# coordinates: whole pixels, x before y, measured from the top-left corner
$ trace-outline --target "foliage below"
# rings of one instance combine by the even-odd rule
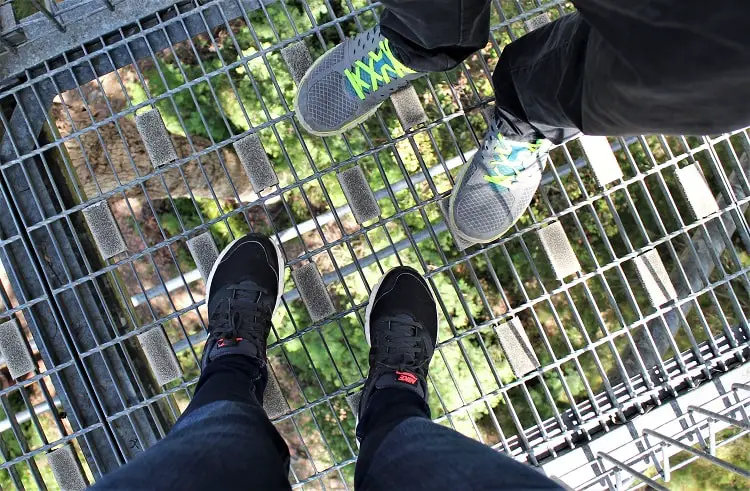
[[[334,280],[328,289],[341,316],[314,328],[302,300],[285,301],[274,317],[274,331],[269,341],[271,365],[293,409],[315,403],[293,420],[306,443],[296,453],[314,461],[318,471],[355,456],[354,419],[343,395],[360,384],[368,369],[368,348],[363,332],[364,303],[381,273],[398,264],[412,265],[425,272],[440,301],[439,348],[431,365],[429,402],[434,416],[473,437],[495,445],[593,399],[617,373],[616,354],[624,354],[631,325],[654,312],[632,266],[625,257],[694,221],[674,175],[675,155],[694,154],[680,161],[700,160],[715,194],[722,191],[718,170],[732,171],[731,155],[746,150],[739,135],[702,151],[694,151],[704,140],[654,136],[618,141],[617,159],[629,184],[605,191],[598,186],[588,165],[571,169],[566,163],[584,158],[576,142],[552,151],[555,179],[539,193],[517,225],[519,233],[498,246],[459,251],[447,230],[431,233],[427,223],[440,228],[443,218],[438,202],[447,196],[458,168],[380,198],[383,221],[361,234],[349,214],[341,218],[347,242],[328,246],[342,237],[341,226],[323,227],[286,244],[291,258],[310,253],[324,274],[334,274],[375,254],[379,258]],[[487,70],[497,62],[498,52],[491,45],[457,69],[414,82],[432,125],[405,138],[390,102],[362,126],[338,138],[317,138],[300,131],[289,115],[296,88],[276,45],[300,32],[327,25],[304,40],[315,58],[338,43],[340,39],[376,22],[372,12],[333,25],[329,21],[365,5],[366,1],[284,1],[250,13],[250,27],[241,21],[233,22],[231,37],[224,29],[158,53],[155,61],[141,62],[126,87],[132,104],[149,110],[148,100],[153,97],[170,133],[203,138],[222,146],[250,131],[258,131],[284,191],[279,202],[262,210],[238,208],[237,202],[183,197],[157,202],[159,229],[170,238],[207,222],[219,248],[251,230],[272,233],[288,229],[347,203],[333,171],[360,164],[375,192],[459,157],[476,146],[487,126],[479,110],[493,98]],[[666,358],[691,349],[737,324],[750,313],[747,285],[737,278],[696,299],[704,314],[693,308],[686,316],[690,331],[680,330]],[[512,311],[522,322],[540,364],[555,367],[521,384],[512,372],[496,332]],[[534,231],[539,221],[558,216],[588,278],[557,280]],[[673,477],[685,489],[736,486],[727,477],[692,466]],[[721,266],[708,277],[711,282],[750,267],[750,259],[738,240],[717,259]],[[525,32],[521,22],[493,34],[501,47]],[[178,353],[187,380],[198,376],[198,367],[192,351]],[[182,272],[196,267],[186,248],[174,248]],[[23,454],[13,434],[2,435],[10,459]],[[667,245],[656,247],[669,271],[678,263]],[[506,19],[518,15],[517,2],[501,1]],[[20,425],[27,441],[40,444],[29,423]],[[747,463],[747,440],[731,458]],[[687,242],[684,233],[671,240],[679,253]],[[184,336],[182,330],[165,326],[172,342]],[[0,475],[0,486],[12,486],[7,472]],[[341,469],[344,479],[352,480],[353,466]],[[523,8],[536,8],[537,2],[523,0]],[[285,291],[296,287],[288,274]],[[616,340],[591,344],[617,333]],[[504,22],[494,11],[492,25]],[[384,256],[395,247],[399,254]]]

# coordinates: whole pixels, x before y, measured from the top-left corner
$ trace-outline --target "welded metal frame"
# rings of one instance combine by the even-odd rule
[[[682,393],[670,404],[658,408],[650,415],[612,433],[589,445],[584,455],[570,456],[543,466],[546,472],[557,475],[559,479],[576,489],[639,489],[647,485],[654,489],[667,489],[674,472],[698,460],[718,466],[742,478],[750,479],[750,469],[743,469],[719,456],[717,450],[750,434],[750,386],[737,380],[746,380],[749,374],[746,365],[734,371],[723,374],[699,388]],[[680,452],[688,457],[675,464],[670,460]],[[728,433],[724,430],[735,430]]]
[[[17,488],[21,482],[15,465],[28,465],[37,484],[44,482],[34,458],[61,443],[77,440],[94,478],[132,458],[131,439],[142,449],[164,435],[180,411],[174,396],[189,396],[197,378],[185,378],[169,388],[156,388],[131,348],[136,335],[174,320],[182,337],[172,346],[177,353],[186,352],[197,367],[206,324],[199,310],[204,303],[190,293],[197,276],[181,268],[176,250],[189,238],[223,222],[242,217],[252,231],[248,213],[259,208],[281,242],[298,241],[303,251],[285,262],[290,269],[323,255],[333,268],[323,276],[327,284],[343,285],[346,306],[326,321],[298,326],[289,305],[299,297],[295,288],[285,291],[283,306],[294,333],[276,336],[268,350],[281,354],[297,387],[303,386],[285,349],[299,341],[321,395],[304,400],[274,422],[297,433],[313,471],[291,476],[296,487],[322,478],[346,482],[342,469],[353,464],[358,450],[332,405],[363,383],[343,379],[322,330],[333,325],[360,373],[366,376],[340,320],[351,315],[361,324],[366,301],[355,299],[348,285],[355,279],[370,289],[364,270],[371,266],[383,271],[386,258],[410,251],[435,291],[440,275],[446,276],[465,312],[471,311],[462,293],[461,280],[477,290],[489,320],[478,322],[469,314],[466,329],[445,315],[450,337],[440,342],[435,356],[445,365],[461,403],[454,409],[437,390],[441,423],[454,426],[464,417],[481,440],[473,413],[488,411],[498,440],[492,446],[537,466],[678,395],[747,361],[750,329],[737,289],[750,290],[749,267],[743,266],[732,237],[749,249],[750,170],[740,156],[750,148],[747,130],[692,141],[682,137],[617,139],[612,148],[623,153],[624,179],[604,188],[591,189],[583,175],[590,163],[575,152],[575,141],[555,151],[540,192],[543,213],[492,244],[473,247],[455,257],[442,250],[440,239],[450,233],[444,223],[429,216],[448,195],[443,175],[452,186],[456,167],[470,158],[472,150],[460,144],[453,125],[467,126],[471,145],[478,146],[482,136],[470,118],[492,101],[471,70],[488,79],[492,71],[482,55],[459,67],[472,101],[466,105],[447,74],[424,82],[425,92],[437,108],[436,116],[417,129],[394,135],[380,112],[373,119],[383,134],[376,139],[362,130],[363,143],[342,139],[351,157],[337,160],[326,141],[321,148],[330,164],[320,168],[311,155],[307,136],[295,120],[269,58],[279,56],[279,49],[301,40],[318,51],[329,45],[322,33],[334,31],[344,39],[343,22],[353,21],[359,30],[376,18],[376,2],[355,7],[350,0],[342,2],[348,11],[341,16],[324,0],[330,19],[320,24],[304,1],[309,27],[300,31],[284,2],[252,3],[263,15],[255,22],[249,3],[233,0],[195,1],[100,35],[93,43],[32,67],[0,92],[0,98],[16,108],[11,118],[0,112],[0,127],[7,130],[0,152],[0,206],[13,212],[1,217],[0,253],[18,301],[13,305],[4,290],[2,317],[24,315],[46,366],[45,372],[0,391],[0,400],[24,455],[11,460],[0,443],[0,471],[7,469]],[[198,108],[194,87],[206,81],[214,101],[219,101],[210,79],[227,76],[236,101],[242,100],[228,72],[243,67],[260,102],[265,122],[256,125],[241,106],[250,131],[271,133],[294,179],[253,200],[190,228],[180,221],[181,233],[169,235],[157,220],[159,240],[151,244],[136,221],[135,229],[146,248],[100,263],[89,238],[81,236],[80,211],[94,202],[123,197],[127,190],[139,189],[152,216],[160,215],[144,184],[177,171],[190,189],[182,167],[195,159],[205,177],[202,158],[216,153],[225,174],[229,175],[220,152],[248,133],[235,133],[217,102],[230,136],[196,151],[188,131],[184,131],[193,154],[90,197],[75,183],[73,164],[61,147],[112,124],[122,133],[117,121],[161,101],[171,105],[183,130],[187,127],[173,96],[186,89]],[[79,87],[93,81],[105,93],[97,77],[113,71],[126,97],[128,93],[116,69],[129,65],[145,91],[149,86],[137,60],[150,59],[163,82],[166,77],[156,60],[167,53],[185,80],[189,79],[173,45],[184,42],[197,58],[202,75],[139,104],[115,112],[104,96],[111,114],[65,136],[40,139],[42,126],[55,127],[47,112],[54,97],[72,89],[90,109]],[[336,206],[325,184],[339,170],[371,158],[385,186],[374,194],[394,205],[393,215],[346,233],[347,204]],[[513,315],[526,315],[552,359],[537,371],[505,383],[483,339]],[[541,271],[527,241],[542,227],[563,216],[588,253],[591,266],[565,282],[553,284]],[[686,222],[663,174],[683,162],[697,159],[716,175],[721,215]],[[680,292],[677,300],[644,312],[625,269],[633,258],[656,247],[670,258],[672,280]],[[492,1],[498,22],[492,26],[491,47],[495,51],[518,35],[518,24],[541,13],[564,14],[562,2]],[[270,28],[274,42],[233,63],[223,61],[213,31],[222,25],[239,53],[241,49],[229,22],[238,17],[258,45],[257,24]],[[583,289],[601,332],[592,340],[573,304],[573,322],[584,337],[585,348],[575,347],[551,298],[562,296],[572,305],[572,289]],[[59,396],[74,429],[68,432],[56,411],[50,411],[62,437],[48,441],[25,390],[38,382],[48,410]],[[23,395],[27,416],[42,436],[43,446],[28,449],[18,423],[5,398],[14,390]],[[322,380],[304,340],[316,335],[326,350],[339,380],[334,391]],[[341,438],[346,440],[350,457],[335,458],[315,414],[319,410],[333,414]],[[318,469],[299,420],[308,416],[321,435],[330,465]],[[299,176],[280,135],[279,124],[293,132],[313,172]],[[446,353],[459,351],[480,396],[463,395]],[[263,65],[284,114],[266,104],[249,67],[254,61]],[[569,350],[557,357],[537,309],[548,309]],[[203,31],[221,62],[220,69],[207,70],[192,38]],[[466,348],[478,342],[496,389],[485,388]],[[524,301],[512,305],[495,271],[508,267]],[[98,374],[88,364],[99,359],[113,383],[112,400],[95,386]],[[494,413],[492,402],[499,397],[508,409],[516,431],[506,435]],[[576,182],[581,195],[573,201],[564,191],[562,208],[549,197],[549,188],[565,189],[567,179]],[[605,259],[592,247],[581,215],[589,215],[608,255]],[[133,265],[140,260],[153,265],[158,283],[146,289]],[[290,210],[289,196],[297,192],[309,211],[309,219],[298,222]],[[598,390],[586,375],[579,358],[592,355],[602,381]],[[318,184],[327,213],[316,215],[304,187]],[[712,332],[699,301],[706,299],[721,320],[722,334]],[[164,277],[153,256],[165,250],[178,273],[174,278]],[[93,344],[79,345],[70,310],[80,310],[80,325],[93,337]],[[275,227],[269,204],[279,202],[292,224],[283,230]],[[390,183],[380,152],[390,152],[403,178]],[[544,377],[560,381],[568,408],[559,409]],[[576,401],[564,370],[569,368],[585,387],[586,399]],[[536,424],[523,425],[510,395],[525,401]],[[407,144],[417,158],[418,171],[410,171],[395,148]],[[140,291],[131,295],[118,279],[121,268],[130,269]],[[443,156],[436,141],[443,130],[456,146],[451,156]],[[195,312],[204,331],[190,335],[181,318]],[[430,264],[419,250],[426,244],[436,245],[441,264]],[[167,299],[172,313],[159,316],[149,302],[162,295]],[[282,35],[269,9],[286,16],[293,36]],[[613,226],[627,253],[617,254],[604,228]],[[521,278],[510,250],[519,250],[531,275]],[[181,288],[188,293],[191,304],[178,309],[171,295]],[[650,213],[660,226],[656,238],[649,232],[640,213]],[[435,149],[437,163],[423,160],[418,139]],[[456,107],[446,112],[437,93],[440,89],[449,91]],[[122,306],[122,320],[92,304],[109,305],[114,301]],[[615,223],[603,223],[594,206],[605,202]],[[479,279],[479,263],[493,264],[487,288]],[[607,370],[598,349],[615,352],[614,368]],[[589,285],[597,282],[608,296],[602,308]],[[369,234],[384,233],[389,245],[376,250]],[[138,304],[145,305],[152,318],[142,322],[132,312]],[[679,349],[675,336],[679,328],[688,335],[688,350]],[[665,195],[672,209],[659,211],[653,192]],[[637,229],[627,230],[617,213],[634,216]],[[411,215],[420,217],[427,227],[414,231],[406,219]],[[661,220],[665,212],[676,218],[680,226],[670,230]],[[689,326],[687,316],[692,309],[700,313],[701,326]],[[308,246],[302,235],[317,233],[323,245]],[[625,327],[611,333],[602,311]],[[339,239],[327,240],[328,224],[344,232]],[[538,403],[550,406],[553,416],[547,420],[538,413]],[[542,387],[543,401],[534,402],[529,386]],[[640,168],[634,153],[644,152],[650,168]],[[614,288],[623,288],[627,305],[619,306]],[[405,191],[413,204],[403,207],[396,195]],[[57,152],[64,168],[57,170],[48,155]],[[66,333],[62,344],[49,345],[57,332]],[[633,201],[637,192],[648,209],[638,210]],[[722,254],[734,265],[732,273],[724,270]],[[352,261],[339,264],[338,251],[344,251]],[[438,294],[439,310],[449,313],[445,300]],[[696,341],[692,329],[702,330],[705,341]],[[492,305],[505,305],[502,315],[494,315]],[[718,147],[728,149],[729,159],[718,156]],[[405,236],[394,239],[389,223]],[[730,322],[723,309],[729,308],[737,322]],[[361,240],[365,256],[351,245]],[[241,202],[239,191],[229,179],[237,202]],[[67,379],[85,381],[80,390]],[[517,15],[504,15],[510,5]],[[137,215],[125,199],[131,217]]]

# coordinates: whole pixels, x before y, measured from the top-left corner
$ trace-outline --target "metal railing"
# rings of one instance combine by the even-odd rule
[[[291,106],[295,85],[280,50],[300,41],[315,58],[350,35],[376,24],[380,6],[365,0],[269,1],[230,0],[186,1],[138,12],[127,1],[89,2],[90,16],[64,16],[65,6],[18,21],[19,28],[65,18],[57,49],[40,50],[47,33],[7,48],[0,78],[0,208],[0,255],[7,277],[0,290],[0,320],[15,319],[34,356],[36,371],[3,385],[0,398],[6,422],[0,425],[0,485],[20,488],[54,486],[53,466],[43,454],[55,448],[71,448],[88,482],[126,462],[163,437],[189,401],[195,385],[207,321],[200,273],[186,241],[208,231],[218,248],[251,229],[276,236],[283,245],[288,270],[314,261],[323,276],[337,313],[313,323],[289,273],[269,348],[270,367],[278,384],[272,419],[293,450],[292,481],[296,487],[315,481],[326,487],[350,487],[357,453],[353,414],[346,398],[360,387],[367,372],[367,345],[361,330],[368,292],[381,273],[398,263],[420,268],[436,294],[441,315],[439,342],[430,376],[430,403],[436,420],[556,476],[553,466],[624,425],[650,418],[663,404],[742,372],[748,355],[750,162],[748,130],[712,137],[650,136],[611,139],[602,155],[576,139],[552,150],[541,188],[528,211],[505,237],[490,244],[459,249],[440,207],[448,198],[457,171],[478,146],[488,122],[482,110],[492,101],[491,69],[503,47],[527,31],[524,22],[545,13],[555,19],[573,8],[561,2],[493,0],[490,44],[454,70],[413,82],[428,121],[414,128],[402,129],[390,101],[370,120],[339,138],[312,138],[297,124]],[[253,190],[232,145],[251,134],[258,135],[280,183],[260,195]],[[360,165],[382,212],[379,218],[359,225],[337,181],[337,173]],[[135,118],[154,108],[160,113],[177,159],[154,167]],[[514,353],[500,343],[509,322],[518,323],[528,337],[536,368],[524,374],[513,372]],[[595,455],[596,477],[575,486],[616,485],[616,470],[648,472],[618,453]],[[558,278],[556,250],[545,245],[541,232],[557,225],[580,264],[573,273]],[[163,331],[177,377],[151,369],[143,334]],[[86,222],[87,211],[105,202],[113,221]],[[715,205],[708,213],[690,203],[689,192],[706,192]],[[614,162],[620,176],[603,183],[595,171]],[[110,258],[101,253],[108,236],[116,249]],[[661,432],[652,430],[682,443],[683,434]],[[654,453],[665,447],[647,434]],[[738,420],[736,407],[719,413]],[[582,456],[566,469],[591,463]]]
[[[80,22],[90,15],[95,14],[102,9],[113,11],[118,0],[68,0],[61,2],[50,0],[0,0],[0,45],[6,50],[12,51],[28,42],[30,37],[38,35],[41,24],[48,24],[57,30],[59,34],[65,33],[69,25]]]
[[[646,486],[652,489],[667,489],[674,473],[698,461],[718,467],[740,478],[736,485],[750,479],[750,469],[740,468],[718,452],[722,448],[747,438],[750,433],[750,420],[747,415],[750,408],[750,386],[736,380],[747,380],[749,370],[745,368],[733,373],[724,374],[695,390],[682,394],[670,404],[655,409],[635,424],[617,429],[597,442],[598,449],[589,448],[588,457],[570,455],[544,466],[547,472],[557,473],[560,479],[578,489],[636,489]]]

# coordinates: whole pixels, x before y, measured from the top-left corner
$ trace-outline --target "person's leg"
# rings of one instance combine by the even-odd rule
[[[582,131],[587,134],[621,136],[648,133],[716,134],[750,124],[750,34],[745,21],[750,5],[729,0],[718,0],[708,5],[697,0],[637,0],[624,3],[616,0],[574,0],[578,12],[561,18],[522,37],[504,49],[493,76],[496,96],[495,115],[480,152],[459,172],[449,205],[449,221],[455,233],[470,242],[488,242],[500,237],[513,226],[530,204],[540,181],[551,143],[560,143]]]
[[[423,0],[383,0],[384,10],[380,22],[381,31],[389,40],[403,63],[413,69],[422,72],[434,72],[452,69],[474,52],[484,47],[488,42],[490,22],[490,0],[434,0],[427,2]]]
[[[372,291],[366,315],[365,331],[370,347],[370,369],[360,402],[357,436],[361,444],[355,471],[355,489],[376,489],[443,490],[517,488],[560,489],[555,483],[533,470],[479,443],[432,422],[427,401],[427,374],[436,344],[438,324],[436,306],[428,285],[415,269],[400,266],[388,272]]]
[[[429,72],[451,69],[473,52],[485,45],[489,34],[490,0],[386,0],[380,25],[347,39],[321,56],[310,68],[299,82],[294,104],[297,120],[308,132],[320,136],[334,136],[354,127],[368,119],[392,93],[407,86],[409,82]]]
[[[410,417],[395,426],[377,446],[375,441],[370,445],[366,436],[363,442],[356,468],[356,488],[360,490],[389,490],[393,489],[426,490],[534,489],[559,490],[563,488],[540,472],[455,431],[437,424],[424,417]]]
[[[284,268],[277,247],[267,238],[252,233],[237,240],[225,249],[215,264],[207,282],[207,299],[209,319],[209,335],[204,351],[201,376],[191,403],[166,437],[133,461],[96,482],[93,489],[178,489],[183,490],[224,489],[288,489],[289,453],[287,446],[270,421],[262,407],[263,394],[267,380],[266,339],[270,331],[271,317],[279,297]]]
[[[247,489],[249,482],[259,489],[282,489],[288,487],[289,453],[285,443],[269,420],[255,394],[260,381],[260,371],[257,365],[239,355],[221,358],[210,364],[202,375],[193,400],[167,436],[132,462],[105,476],[94,484],[93,489],[121,490],[174,489]]]
[[[558,144],[579,130],[587,134],[617,136],[656,133],[689,134],[716,134],[750,124],[750,33],[746,19],[750,12],[750,4],[728,0],[718,0],[708,4],[698,0],[638,0],[624,3],[616,0],[573,0],[578,12],[561,18],[522,37],[504,49],[493,76],[498,108],[507,118],[521,126],[520,134],[530,138],[545,137]]]

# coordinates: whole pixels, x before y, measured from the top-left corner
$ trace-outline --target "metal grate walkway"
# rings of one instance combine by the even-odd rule
[[[493,0],[490,43],[456,69],[413,82],[414,90],[386,103],[373,118],[341,137],[320,139],[304,132],[291,109],[299,69],[347,36],[377,24],[378,5],[367,0],[197,0],[142,3],[128,0],[0,1],[0,258],[2,265],[0,347],[6,366],[0,397],[0,487],[18,489],[81,485],[127,462],[163,437],[188,403],[198,377],[207,321],[203,278],[222,246],[251,230],[273,235],[282,243],[289,272],[268,350],[273,378],[265,406],[292,453],[291,481],[300,488],[350,488],[357,454],[353,399],[368,370],[363,318],[369,292],[381,274],[399,263],[420,269],[436,293],[441,314],[438,350],[430,370],[430,404],[436,420],[528,463],[547,468],[661,406],[722,377],[745,372],[750,336],[750,226],[750,139],[747,130],[705,137],[647,136],[624,138],[583,137],[553,149],[538,195],[515,228],[499,241],[483,246],[458,243],[444,221],[444,208],[459,167],[472,157],[488,125],[484,110],[492,102],[491,72],[503,47],[548,17],[554,19],[573,10],[569,2],[533,0]],[[594,476],[571,484],[588,487],[611,486],[631,458],[593,468]]]

